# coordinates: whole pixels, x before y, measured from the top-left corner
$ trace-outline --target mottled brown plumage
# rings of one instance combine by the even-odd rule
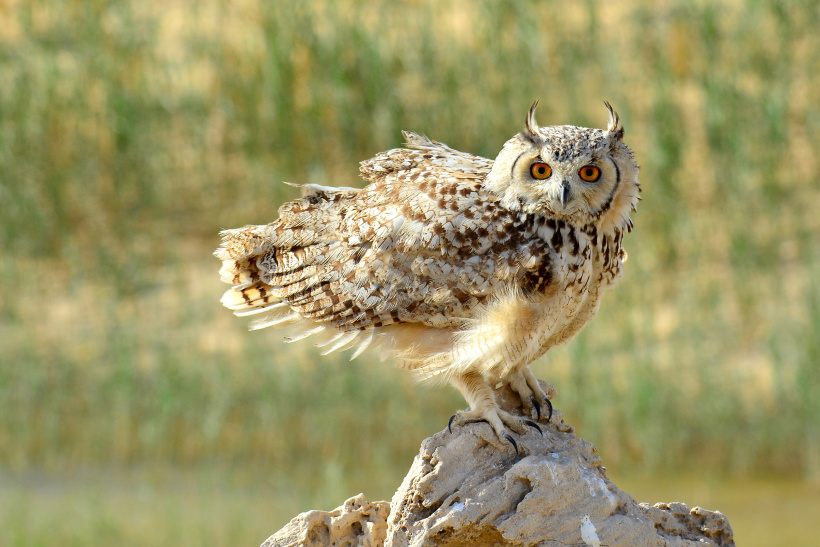
[[[363,189],[303,185],[303,198],[283,205],[274,223],[223,231],[223,245],[214,254],[223,261],[221,279],[232,285],[221,301],[238,315],[265,314],[252,326],[290,325],[293,340],[316,334],[327,352],[357,346],[355,356],[376,343],[401,366],[421,377],[448,380],[462,391],[471,407],[462,420],[487,420],[499,435],[508,436],[505,426],[521,432],[521,420],[497,409],[490,387],[501,380],[520,394],[525,408],[536,411],[549,403],[527,365],[553,346],[574,336],[597,311],[602,290],[616,283],[626,256],[622,246],[623,233],[633,228],[629,215],[639,200],[638,167],[628,147],[622,142],[623,130],[609,104],[610,122],[607,131],[570,126],[538,127],[531,108],[524,131],[508,141],[495,161],[460,152],[416,134],[404,132],[409,149],[393,149],[361,163],[361,175],[371,183]]]

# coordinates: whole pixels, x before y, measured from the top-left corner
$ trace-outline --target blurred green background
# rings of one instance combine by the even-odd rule
[[[333,508],[360,491],[372,499],[390,499],[424,437],[437,432],[464,402],[451,388],[413,385],[409,376],[371,357],[348,362],[348,354],[321,358],[309,342],[284,346],[277,331],[246,332],[247,324],[219,306],[218,262],[212,256],[220,229],[274,221],[278,205],[298,194],[280,181],[361,186],[356,163],[401,143],[400,129],[415,130],[462,150],[490,157],[519,129],[531,102],[539,97],[541,124],[605,125],[604,99],[616,106],[642,169],[643,201],[636,215],[623,282],[606,298],[596,319],[573,341],[533,366],[559,389],[555,402],[581,435],[597,445],[612,478],[642,502],[679,501],[725,512],[741,545],[811,545],[820,513],[820,37],[820,8],[817,1],[501,2],[229,0],[121,1],[9,0],[0,8],[0,545],[256,545],[301,510]]]

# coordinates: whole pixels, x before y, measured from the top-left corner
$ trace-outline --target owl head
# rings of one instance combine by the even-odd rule
[[[568,126],[539,127],[535,120],[536,101],[529,110],[523,131],[505,143],[488,176],[488,187],[498,195],[505,207],[564,220],[578,226],[595,224],[600,231],[630,230],[632,225],[628,214],[635,209],[639,198],[638,166],[630,149],[623,141],[624,131],[620,124],[618,116],[609,103],[605,103],[609,113],[609,122],[606,130]]]

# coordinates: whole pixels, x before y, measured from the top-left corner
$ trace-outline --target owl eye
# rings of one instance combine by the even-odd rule
[[[579,172],[580,177],[585,181],[589,182],[593,182],[597,181],[600,177],[601,173],[599,168],[595,166],[590,165],[582,167]]]
[[[530,170],[532,175],[535,179],[542,180],[549,178],[551,176],[552,172],[551,168],[548,164],[539,162],[532,165]]]

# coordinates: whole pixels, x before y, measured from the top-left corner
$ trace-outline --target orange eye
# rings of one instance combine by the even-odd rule
[[[597,181],[600,177],[601,173],[599,168],[595,166],[590,165],[582,167],[579,172],[580,177],[585,181],[589,182],[593,182]]]
[[[552,171],[549,165],[545,163],[534,163],[531,167],[531,174],[535,179],[542,180],[546,179],[550,177],[552,173]]]

